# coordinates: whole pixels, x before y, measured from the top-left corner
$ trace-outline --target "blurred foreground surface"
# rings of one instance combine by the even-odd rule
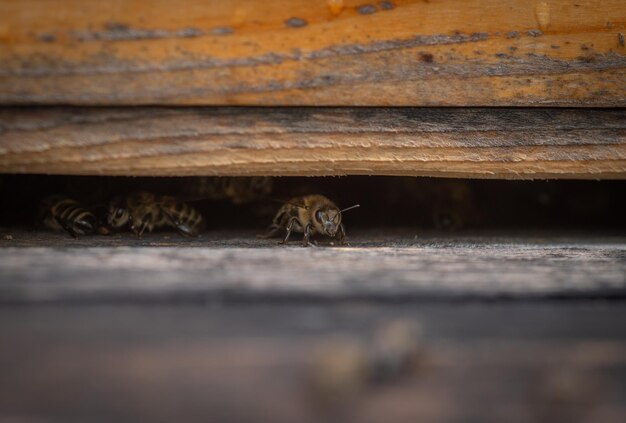
[[[626,414],[626,309],[621,302],[553,302],[393,304],[350,302],[319,304],[218,304],[174,306],[137,304],[25,307],[5,307],[0,310],[0,361],[3,373],[0,383],[0,415],[3,421],[211,421],[230,422],[253,421],[336,421],[373,422],[406,421],[621,422]],[[411,365],[394,363],[394,351],[383,357],[373,375],[368,360],[377,344],[372,340],[389,321],[422,328],[409,350]]]
[[[626,239],[611,233],[507,233],[446,235],[412,230],[353,230],[348,248],[331,247],[322,239],[319,247],[278,246],[276,240],[256,240],[251,230],[208,232],[195,239],[159,232],[140,239],[128,234],[72,238],[65,235],[12,229],[0,248],[0,420],[21,422],[66,421],[337,421],[372,422],[409,421],[622,422],[626,414]]]

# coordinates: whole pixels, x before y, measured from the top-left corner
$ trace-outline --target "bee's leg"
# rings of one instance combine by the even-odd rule
[[[343,224],[343,223],[339,225],[339,229],[337,235],[340,245],[346,245],[346,239],[345,228]]]
[[[147,220],[141,222],[141,225],[137,234],[140,238],[142,236],[148,226],[148,222]]]
[[[305,247],[312,246],[310,247],[315,247],[316,245],[310,241],[311,234],[312,230],[312,225],[308,223],[304,230],[303,245]]]
[[[282,227],[276,224],[271,224],[273,225],[270,225],[265,234],[257,234],[257,238],[266,239],[275,237],[280,231],[281,231]]]
[[[137,236],[141,237],[145,231],[148,227],[150,232],[154,228],[150,226],[153,221],[153,216],[151,212],[141,215],[139,219],[133,219],[133,225],[137,222],[140,224],[134,228],[135,232]]]
[[[286,227],[286,233],[282,243],[283,244],[287,243],[288,240],[291,234],[291,232],[294,226],[297,222],[298,221],[296,217],[292,217]]]
[[[136,236],[141,237],[145,231],[148,225],[148,220],[147,220],[143,218],[141,219],[135,219],[132,223],[130,227],[133,232],[134,232]]]

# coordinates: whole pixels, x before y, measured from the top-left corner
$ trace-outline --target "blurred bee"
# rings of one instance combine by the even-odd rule
[[[205,198],[211,200],[219,200],[228,199],[233,203],[238,205],[248,203],[265,197],[272,192],[273,186],[273,179],[270,177],[201,177],[193,184],[187,186],[186,193],[194,197]]]
[[[413,321],[403,319],[399,320],[387,320],[376,326],[372,332],[366,339],[334,335],[317,342],[312,351],[312,365],[310,370],[309,391],[316,407],[333,408],[351,403],[371,389],[398,382],[404,378],[409,378],[427,364],[427,355],[423,344],[421,327]]]
[[[138,236],[142,236],[145,231],[152,232],[155,228],[172,227],[184,235],[191,236],[197,236],[202,229],[203,219],[199,212],[187,204],[179,201],[175,197],[157,196],[148,192],[139,192],[123,197],[117,197],[110,202],[107,217],[107,223],[114,228],[121,228],[127,226]]]
[[[310,246],[315,245],[310,242],[311,236],[317,233],[332,237],[337,237],[340,243],[345,245],[345,228],[342,222],[342,212],[358,207],[358,204],[341,210],[329,199],[321,195],[308,195],[294,198],[284,204],[279,210],[275,216],[266,234],[260,237],[267,238],[276,237],[282,230],[286,231],[282,244],[287,242],[292,232],[304,233],[303,242],[303,246]]]
[[[80,235],[85,235],[93,233],[98,227],[98,220],[94,214],[83,207],[77,201],[62,195],[54,195],[46,198],[42,201],[41,208],[41,213],[44,224],[51,229],[58,231],[64,230],[76,239]]]

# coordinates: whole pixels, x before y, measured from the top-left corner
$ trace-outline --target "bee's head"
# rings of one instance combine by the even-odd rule
[[[338,230],[341,223],[342,216],[340,210],[334,207],[328,207],[322,208],[316,210],[314,214],[314,223],[317,231],[328,236],[333,237],[335,236]]]
[[[107,223],[112,227],[117,228],[122,227],[127,224],[130,219],[130,215],[121,198],[117,197],[118,198],[113,199],[109,204],[107,216]]]

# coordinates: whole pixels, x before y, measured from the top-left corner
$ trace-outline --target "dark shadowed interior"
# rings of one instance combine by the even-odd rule
[[[202,190],[208,184],[220,184],[225,178],[208,177],[204,178],[188,177],[173,178],[18,175],[2,175],[0,179],[0,194],[4,200],[0,213],[3,227],[38,228],[41,199],[52,194],[63,194],[75,199],[103,218],[109,201],[114,197],[138,191],[149,191],[162,195],[172,195],[191,204],[201,212],[206,222],[206,230],[266,228],[282,202],[296,196],[308,194],[324,194],[342,208],[360,203],[360,208],[345,213],[344,221],[350,229],[411,227],[445,231],[457,231],[502,228],[529,229],[557,229],[606,228],[613,234],[624,233],[626,226],[623,214],[626,204],[626,181],[579,181],[575,180],[527,181],[475,180],[365,176],[299,178],[295,177],[271,178],[266,191],[235,201],[230,197],[219,198]]]

